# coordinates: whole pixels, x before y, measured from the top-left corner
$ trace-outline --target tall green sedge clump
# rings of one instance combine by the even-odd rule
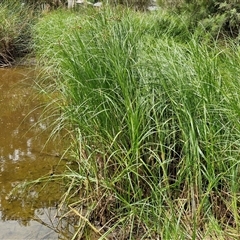
[[[54,97],[51,111],[55,119],[55,131],[66,127],[72,136],[73,156],[76,160],[78,167],[67,172],[65,177],[70,180],[69,188],[64,199],[74,196],[78,199],[69,205],[70,209],[79,219],[79,228],[74,237],[80,238],[90,230],[95,232],[100,240],[110,236],[116,239],[216,239],[237,236],[239,228],[238,198],[239,188],[239,124],[238,84],[239,70],[236,66],[239,59],[239,50],[230,48],[220,50],[214,43],[212,49],[198,42],[194,36],[186,41],[175,41],[173,31],[162,33],[158,27],[162,14],[149,15],[137,13],[124,9],[106,9],[78,13],[58,11],[42,19],[36,27],[35,38],[37,49],[50,76],[41,84],[47,94]]]
[[[21,1],[16,1],[12,0],[10,1],[4,0],[0,2],[0,65],[9,65],[15,61],[17,57],[22,57],[31,51],[31,46],[31,27],[33,23],[34,19],[33,12],[31,8],[26,4],[22,4]]]
[[[152,63],[147,66],[152,65],[151,70],[154,74],[152,80],[155,84],[153,89],[162,89],[156,92],[164,93],[163,99],[167,99],[164,117],[170,115],[165,121],[171,121],[168,130],[173,129],[163,143],[165,147],[165,158],[169,161],[169,166],[174,172],[173,184],[169,186],[173,197],[183,211],[182,221],[187,217],[191,225],[191,238],[196,239],[203,239],[204,235],[199,232],[200,227],[205,228],[207,234],[211,237],[222,235],[217,228],[211,229],[212,220],[221,222],[222,229],[229,227],[236,227],[239,223],[239,218],[236,213],[238,202],[236,195],[239,190],[236,189],[236,177],[238,170],[239,157],[234,149],[239,143],[239,123],[236,123],[238,108],[234,99],[232,89],[228,85],[237,86],[239,72],[236,68],[236,62],[239,57],[239,53],[235,53],[231,50],[222,50],[215,46],[211,50],[193,39],[186,45],[180,45],[173,42],[159,40],[155,42],[158,55],[149,54],[147,59]],[[237,91],[233,92],[238,95]]]

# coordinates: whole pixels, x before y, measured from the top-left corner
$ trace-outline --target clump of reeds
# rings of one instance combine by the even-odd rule
[[[30,40],[31,38],[31,27],[33,23],[33,13],[29,6],[18,1],[11,0],[11,1],[4,0],[0,2],[0,66],[10,65],[18,58],[23,56],[30,52],[31,46]]]
[[[158,25],[163,16],[160,12],[153,15],[144,15],[124,9],[107,9],[93,10],[82,15],[64,12],[56,12],[42,20],[36,27],[35,39],[40,56],[44,59],[50,77],[46,78],[42,85],[48,95],[54,96],[53,105],[56,119],[54,132],[65,127],[71,130],[73,153],[79,168],[69,170],[65,177],[70,180],[68,193],[74,193],[80,199],[70,206],[71,211],[80,219],[79,230],[74,237],[83,235],[89,227],[99,235],[99,240],[111,235],[114,239],[212,239],[238,236],[239,222],[239,150],[240,145],[239,100],[240,95],[238,90],[240,71],[238,67],[239,57],[239,49],[233,45],[227,48],[218,47],[217,43],[213,43],[211,48],[203,44],[190,32],[185,39],[187,29],[182,37],[172,31],[161,30]]]

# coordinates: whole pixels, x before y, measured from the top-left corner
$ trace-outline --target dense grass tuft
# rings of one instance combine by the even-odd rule
[[[48,15],[36,25],[35,34],[36,49],[48,75],[40,84],[49,96],[54,96],[51,110],[57,117],[54,131],[66,128],[71,130],[73,153],[79,168],[69,170],[65,177],[71,182],[68,191],[76,193],[81,199],[69,206],[80,220],[79,230],[75,235],[81,238],[89,227],[98,234],[100,239],[110,236],[121,239],[207,239],[232,238],[238,234],[239,222],[239,150],[240,145],[239,102],[239,49],[233,45],[227,48],[220,47],[214,42],[210,48],[199,41],[184,24],[180,25],[182,32],[174,22],[181,18],[167,17],[164,13],[142,14],[121,8],[93,10],[82,13],[66,12],[59,11]],[[163,23],[167,18],[173,28],[161,28],[158,24]]]
[[[12,0],[10,1],[4,0],[0,2],[0,66],[5,65],[10,65],[18,58],[24,56],[31,51],[31,28],[35,18],[32,10],[27,4],[23,4],[19,1]]]

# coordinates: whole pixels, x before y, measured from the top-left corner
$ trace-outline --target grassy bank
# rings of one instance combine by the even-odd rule
[[[26,4],[22,4],[21,1],[14,0],[8,1],[9,0],[4,0],[0,2],[0,66],[8,66],[15,62],[17,58],[23,57],[31,51],[31,28],[34,22],[35,17],[31,8]]]
[[[46,94],[55,97],[47,109],[47,115],[55,117],[54,133],[64,128],[68,129],[72,138],[71,146],[72,156],[76,159],[77,167],[66,172],[65,177],[69,185],[65,200],[74,196],[79,199],[70,205],[70,209],[79,219],[79,227],[75,237],[80,239],[91,230],[95,232],[100,240],[109,237],[116,239],[233,239],[239,237],[239,149],[240,145],[239,102],[239,48],[229,42],[227,47],[213,42],[206,44],[199,39],[199,32],[192,31],[187,16],[172,15],[162,12],[150,14],[133,12],[122,8],[112,9],[105,8],[101,10],[91,10],[78,13],[62,11],[53,12],[41,19],[35,28],[34,39],[39,60],[44,68],[44,79],[39,83]]]

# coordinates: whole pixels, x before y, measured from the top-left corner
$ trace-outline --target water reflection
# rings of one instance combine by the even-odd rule
[[[43,134],[39,134],[46,125],[35,125],[40,115],[40,110],[28,113],[39,104],[39,100],[33,97],[33,91],[31,87],[31,83],[34,77],[34,71],[24,68],[16,68],[14,69],[0,69],[0,220],[0,239],[67,239],[67,233],[63,232],[67,229],[63,229],[58,217],[57,206],[62,193],[61,185],[55,181],[42,184],[37,182],[31,187],[27,189],[27,194],[23,195],[21,190],[19,194],[11,195],[13,189],[17,184],[36,179],[42,176],[49,176],[54,168],[55,173],[59,173],[63,171],[64,163],[59,161],[55,154],[60,151],[58,142],[50,143],[44,148],[44,152],[41,152],[46,142],[47,136]]]

